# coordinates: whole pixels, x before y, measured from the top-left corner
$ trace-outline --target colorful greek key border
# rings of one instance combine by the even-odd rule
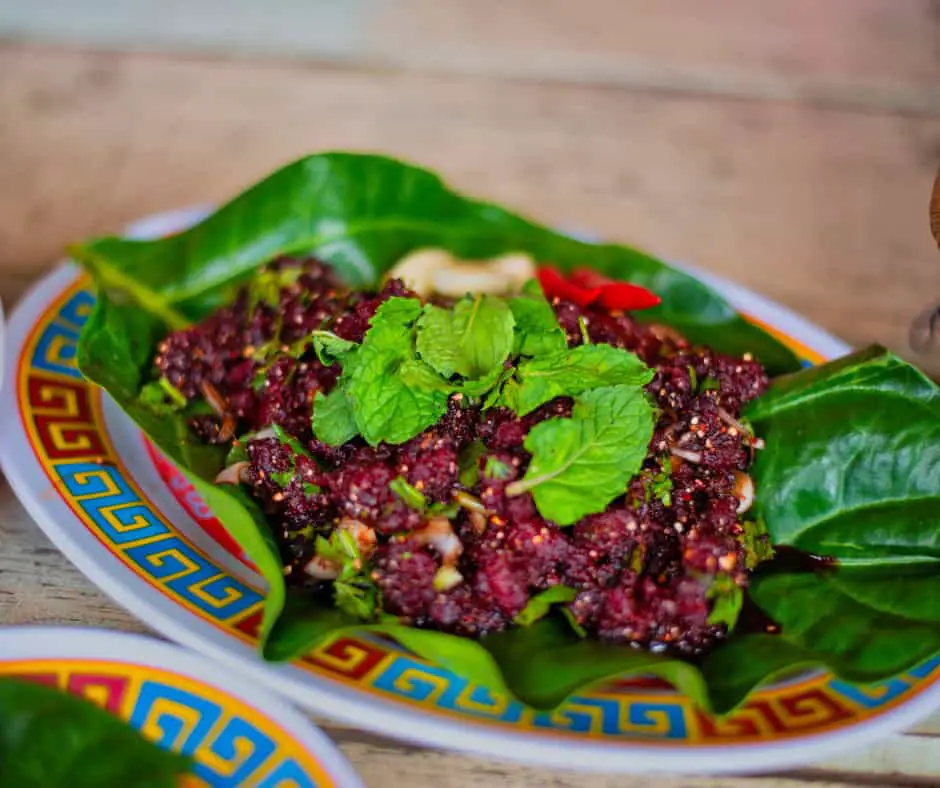
[[[123,719],[149,739],[164,748],[190,755],[195,761],[194,775],[205,785],[236,788],[251,786],[258,788],[328,788],[335,784],[319,763],[287,732],[256,709],[209,685],[186,676],[153,667],[103,660],[75,660],[33,659],[0,663],[0,675],[19,678],[49,685],[85,698]]]
[[[849,685],[824,672],[757,691],[745,707],[722,721],[705,716],[686,698],[647,681],[618,681],[577,696],[553,713],[536,713],[505,696],[498,695],[378,640],[340,636],[296,663],[320,679],[344,685],[379,700],[394,702],[421,712],[492,727],[507,733],[525,732],[571,740],[672,745],[742,745],[809,736],[856,725],[903,704],[940,679],[940,657],[893,679],[868,686]],[[83,381],[75,365],[77,337],[94,301],[85,278],[76,280],[40,315],[24,346],[16,369],[20,417],[38,461],[64,501],[109,553],[166,597],[206,622],[241,640],[256,643],[262,594],[238,579],[198,548],[148,500],[116,453],[102,419],[100,393]],[[787,340],[810,363],[821,360],[817,353]]]

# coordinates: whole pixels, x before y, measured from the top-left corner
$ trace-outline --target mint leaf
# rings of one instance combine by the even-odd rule
[[[331,366],[336,360],[341,360],[358,347],[356,343],[342,338],[328,331],[317,330],[312,332],[307,339],[302,341],[308,342],[312,345],[319,360],[324,366]]]
[[[327,396],[318,391],[314,400],[312,422],[313,430],[318,440],[331,446],[340,446],[359,434],[351,404],[345,390],[341,385],[337,385]]]
[[[420,511],[427,509],[427,500],[423,493],[411,484],[402,476],[398,476],[389,484],[389,488],[410,508]]]
[[[642,388],[635,386],[615,386],[596,389],[582,394],[576,401],[571,419],[551,419],[537,424],[526,437],[524,446],[533,456],[524,478],[506,486],[509,496],[531,491],[540,514],[560,525],[570,525],[589,514],[603,511],[610,502],[624,493],[628,482],[638,471],[646,455],[653,430],[653,410]]]
[[[417,349],[422,359],[445,378],[457,374],[472,381],[487,375],[506,360],[513,346],[513,315],[505,301],[492,295],[479,294],[459,300],[450,311],[433,305],[427,305],[418,323]]]
[[[563,585],[555,585],[532,597],[526,605],[514,618],[514,622],[523,626],[528,626],[547,615],[553,603],[569,602],[575,599],[578,593],[576,589]]]
[[[530,280],[523,288],[523,295],[509,299],[508,304],[515,321],[515,335],[513,349],[513,355],[536,356],[562,351],[568,347],[565,333],[558,323],[554,311],[544,295],[538,281]]]
[[[634,353],[606,344],[581,346],[533,359],[520,364],[516,374],[517,386],[513,387],[507,384],[503,391],[504,401],[520,415],[525,415],[545,403],[559,396],[576,396],[591,389],[618,385],[641,386],[649,383],[654,373]]]
[[[371,446],[383,442],[398,444],[405,442],[438,421],[447,409],[448,387],[428,366],[414,358],[412,329],[422,310],[422,304],[416,299],[393,297],[379,307],[360,347],[344,370],[342,382],[345,386],[360,433]]]

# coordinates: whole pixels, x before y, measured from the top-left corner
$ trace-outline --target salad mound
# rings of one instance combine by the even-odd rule
[[[668,326],[641,323],[608,303],[655,304],[655,297],[611,302],[543,267],[540,278],[558,294],[547,300],[534,279],[506,298],[476,293],[459,299],[435,293],[423,299],[399,278],[389,278],[379,292],[344,287],[317,259],[281,259],[263,268],[228,307],[162,341],[155,362],[155,399],[184,409],[207,404],[211,412],[190,416],[191,427],[203,441],[233,446],[231,461],[216,481],[246,484],[272,522],[288,585],[325,597],[364,622],[388,614],[407,624],[478,637],[537,620],[558,603],[578,633],[662,651],[698,654],[724,636],[735,624],[750,570],[770,552],[758,524],[747,517],[755,492],[747,472],[760,441],[740,419],[743,406],[766,389],[769,379],[759,363],[694,346]],[[612,494],[597,491],[603,480],[563,470],[553,498],[541,498],[542,483],[529,472],[534,462],[545,465],[571,428],[584,429],[575,410],[602,407],[608,398],[617,406],[601,427],[613,433],[607,463],[622,463]],[[398,365],[373,385],[406,389],[399,397],[440,395],[423,428],[409,436],[398,419],[368,441],[355,423],[370,420],[369,390],[354,391],[353,359],[371,353],[370,363]],[[389,309],[412,309],[393,345],[380,345]],[[339,435],[331,397],[345,392],[352,412],[351,436]],[[468,310],[488,327],[478,332],[447,327]],[[594,442],[584,441],[577,464],[598,451]],[[413,381],[405,380],[407,364],[423,365]]]

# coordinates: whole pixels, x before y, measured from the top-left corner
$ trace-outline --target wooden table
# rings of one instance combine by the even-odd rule
[[[389,151],[438,168],[460,187],[515,205],[542,220],[598,232],[725,275],[786,304],[856,346],[878,340],[936,372],[938,361],[914,358],[905,345],[909,319],[939,293],[940,258],[927,230],[927,199],[940,151],[940,59],[931,3],[887,0],[795,1],[773,9],[743,0],[711,4],[707,14],[692,0],[653,5],[601,0],[502,3],[496,0],[449,4],[403,0],[378,4],[352,35],[337,35],[319,60],[225,59],[207,55],[108,52],[114,41],[94,40],[80,49],[21,43],[0,43],[0,296],[9,310],[28,285],[54,264],[67,240],[110,231],[150,211],[220,200],[282,162],[313,149],[341,148]],[[148,630],[94,588],[50,545],[3,484],[0,488],[0,622],[85,624],[135,631]],[[409,747],[326,723],[369,786],[642,786],[647,779],[581,776],[507,765]],[[940,770],[940,716],[909,733],[853,757],[764,779],[656,779],[663,786],[935,784]],[[170,46],[141,35],[138,45]]]

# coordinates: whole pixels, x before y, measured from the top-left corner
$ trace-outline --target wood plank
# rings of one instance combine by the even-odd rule
[[[129,220],[152,211],[223,199],[280,163],[309,151],[333,148],[389,151],[439,169],[458,186],[515,206],[547,222],[594,231],[721,274],[785,303],[856,346],[877,340],[905,354],[908,322],[930,300],[940,298],[940,259],[927,227],[927,202],[937,159],[940,118],[883,115],[826,109],[794,102],[718,100],[611,89],[280,64],[87,53],[18,46],[0,47],[0,192],[0,294],[9,305],[27,282],[55,260],[67,242],[90,234],[116,231]],[[936,371],[940,360],[915,359]]]
[[[85,0],[79,13],[70,0],[46,0],[42,3],[6,3],[0,13],[0,35],[80,45],[327,59],[333,61],[468,74],[613,84],[743,96],[800,97],[839,104],[892,107],[909,111],[935,111],[940,105],[940,55],[936,46],[940,18],[930,0],[792,0],[786,3],[755,3],[750,0],[713,0],[704,13],[698,0],[583,0],[575,4],[564,0],[479,0],[442,3],[437,0],[347,0],[342,3],[257,3],[250,0],[173,0],[155,5],[147,0]]]
[[[0,624],[54,624],[101,627],[148,634],[156,634],[101,593],[53,546],[16,500],[8,484],[0,479]],[[575,774],[500,763],[489,759],[444,753],[395,741],[333,722],[322,716],[311,716],[340,746],[370,787],[407,785],[413,788],[450,788],[494,785],[519,786],[550,785],[560,788],[640,787],[650,784],[650,778]],[[892,785],[930,785],[936,774],[940,740],[934,734],[940,730],[940,711],[904,735],[890,736],[866,751],[769,778],[708,779],[657,777],[654,784],[662,788],[725,788],[749,788],[756,785],[784,788],[801,786]]]

